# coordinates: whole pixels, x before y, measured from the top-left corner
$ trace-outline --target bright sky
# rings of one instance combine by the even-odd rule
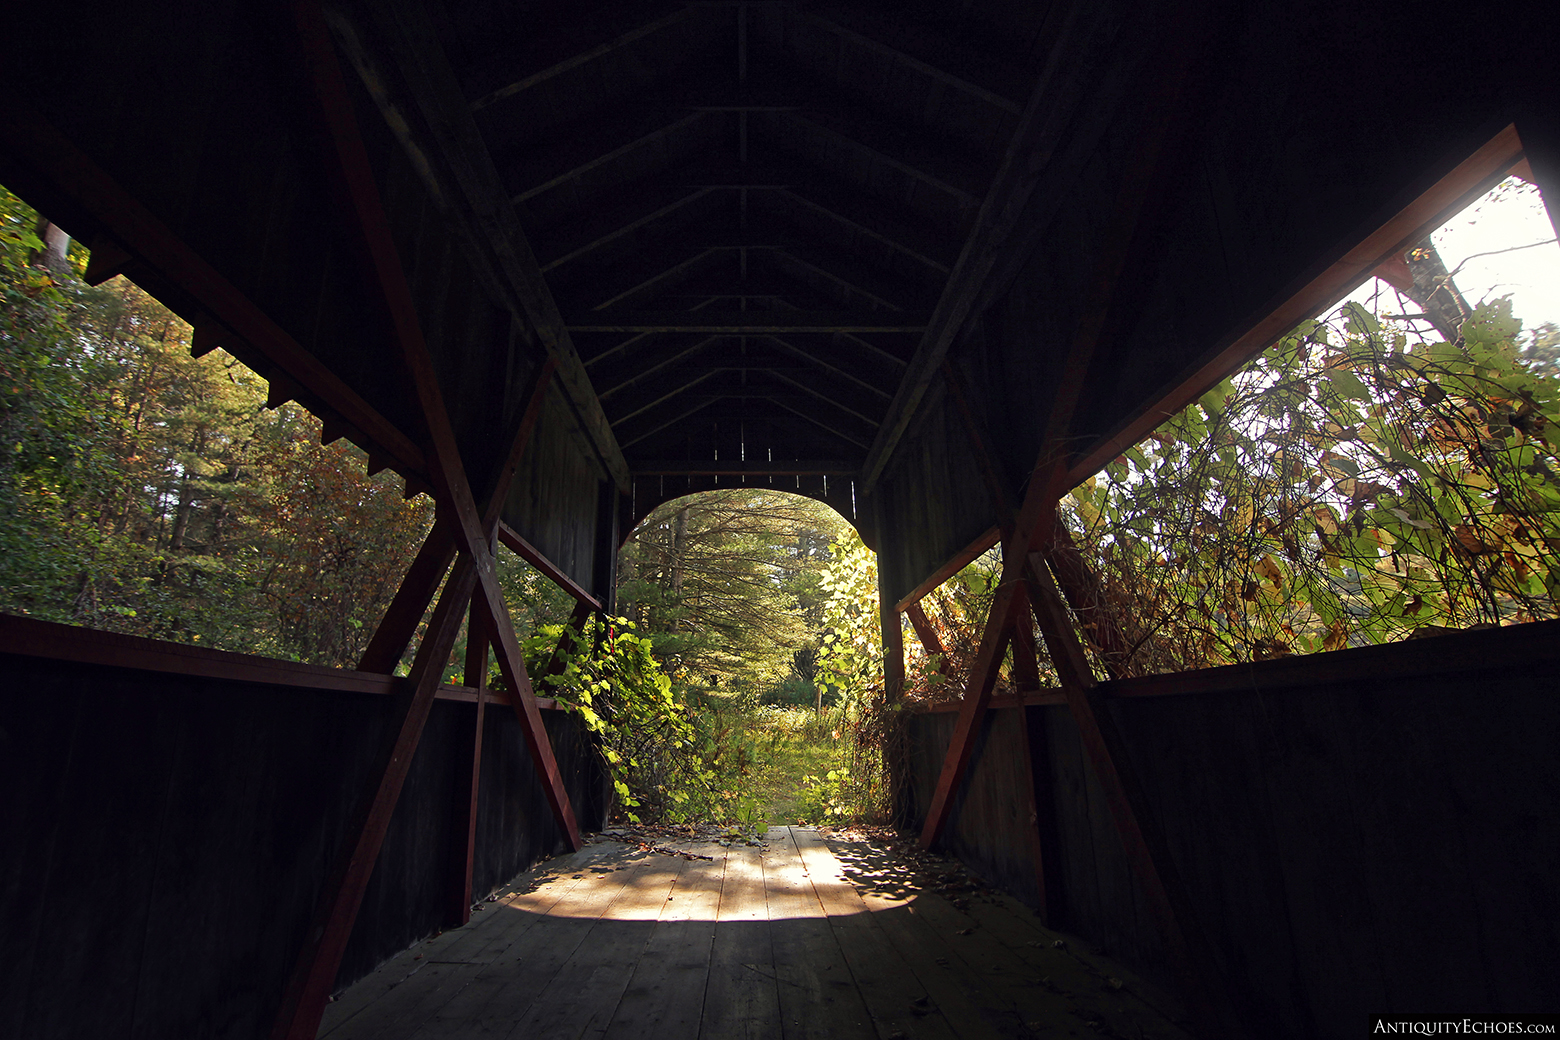
[[[1508,294],[1512,297],[1514,316],[1522,320],[1525,331],[1549,321],[1560,325],[1560,247],[1536,185],[1510,177],[1454,217],[1431,237],[1464,298],[1472,305]],[[1378,283],[1373,279],[1349,295],[1348,299],[1366,301],[1378,290]],[[1396,296],[1391,287],[1379,282],[1384,312],[1396,311]],[[1515,246],[1527,246],[1548,241],[1544,244],[1503,253]]]

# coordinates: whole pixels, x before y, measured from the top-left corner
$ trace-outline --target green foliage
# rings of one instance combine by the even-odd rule
[[[662,505],[639,526],[625,545],[619,567],[619,601],[625,613],[651,635],[669,673],[680,683],[720,689],[731,684],[772,685],[794,674],[811,682],[822,594],[818,585],[819,570],[827,562],[829,542],[847,526],[829,507],[803,497],[756,489],[708,492]]]
[[[883,693],[883,652],[878,599],[876,557],[852,530],[832,547],[831,560],[819,583],[827,596],[822,609],[824,631],[819,659],[819,675],[839,693],[848,715],[859,717],[872,701]]]
[[[1479,306],[1455,343],[1418,339],[1353,303],[1328,320],[1305,322],[1239,374],[1187,408],[1073,492],[1067,506],[1080,543],[1093,558],[1130,647],[1128,659],[1111,663],[1125,673],[1165,671],[1401,639],[1415,632],[1551,618],[1560,584],[1560,473],[1555,456],[1560,384],[1552,369],[1532,362],[1539,336],[1524,351],[1508,300]]]
[[[93,289],[80,281],[87,253],[74,246],[68,271],[54,273],[36,265],[38,215],[0,188],[0,609],[87,626],[334,665],[355,664],[432,518],[426,499],[406,503],[392,475],[368,478],[363,452],[345,442],[322,446],[320,422],[295,405],[267,411],[265,382],[223,351],[191,358],[189,326],[122,277]]]

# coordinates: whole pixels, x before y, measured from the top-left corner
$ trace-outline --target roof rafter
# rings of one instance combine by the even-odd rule
[[[604,219],[586,226],[581,233],[577,233],[573,243],[563,247],[559,254],[542,264],[541,271],[545,273],[582,258],[625,236],[650,225],[710,195],[714,189],[696,189],[668,203],[658,204],[646,213],[642,211],[625,219],[621,213],[603,215]]]
[[[808,361],[814,366],[846,380],[885,400],[892,400],[892,395],[872,383],[862,379],[824,360],[813,353],[795,345],[782,338],[772,336],[765,339],[783,349]]]
[[[516,81],[482,96],[471,103],[471,109],[475,112],[585,65],[604,56],[626,48],[667,28],[681,23],[694,15],[698,8],[690,5],[676,9],[669,14],[633,29],[607,42],[530,74]]]
[[[1012,235],[1034,190],[1041,181],[1085,97],[1087,77],[1073,74],[1071,55],[1090,52],[1086,42],[1096,33],[1115,35],[1116,25],[1101,26],[1100,10],[1069,9],[1050,42],[1045,64],[972,229],[872,448],[864,472],[865,490],[872,490],[930,386],[937,378],[943,358],[971,315],[976,300],[1004,242]]]
[[[490,266],[512,312],[530,325],[558,365],[558,380],[603,468],[620,488],[628,488],[628,467],[515,212],[424,7],[404,0],[371,8],[430,139],[424,142],[388,104],[383,85],[387,79],[373,68],[351,22],[339,15],[330,18],[331,26],[371,95],[380,103],[391,132],[413,155],[414,162],[427,170],[429,154],[439,157],[454,183],[443,191],[442,203],[453,210],[459,221],[476,235],[474,261]]]

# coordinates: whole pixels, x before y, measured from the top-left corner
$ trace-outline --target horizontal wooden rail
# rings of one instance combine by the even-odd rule
[[[499,541],[573,596],[579,602],[588,604],[598,611],[603,609],[601,603],[524,538],[505,523],[500,522],[498,529]]]
[[[1230,692],[1250,692],[1354,682],[1405,679],[1456,674],[1497,673],[1505,669],[1549,663],[1560,667],[1560,619],[1485,629],[1457,631],[1399,642],[1181,672],[1100,682],[1095,690],[1106,697],[1123,699]],[[1065,703],[1060,691],[1044,690],[992,697],[991,708]],[[958,711],[961,702],[956,700],[917,709],[926,713]]]
[[[102,631],[0,613],[0,653],[85,664],[132,668],[151,672],[274,685],[319,691],[387,695],[395,692],[408,680],[400,677],[298,663]],[[476,703],[476,689],[445,683],[436,690],[436,699]],[[509,705],[509,694],[489,688],[487,698],[490,703]],[[537,699],[543,709],[557,708],[555,700]]]

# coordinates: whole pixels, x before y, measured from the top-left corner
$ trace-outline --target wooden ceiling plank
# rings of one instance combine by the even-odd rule
[[[962,206],[973,209],[981,205],[981,199],[970,185],[954,183],[947,170],[932,171],[922,165],[892,154],[877,146],[808,116],[804,111],[777,112],[775,118],[790,123],[794,129],[826,138],[838,145],[891,168],[937,192],[949,196]]]
[[[784,334],[831,334],[839,332],[879,334],[921,333],[926,325],[915,322],[887,322],[875,315],[773,311],[751,311],[691,314],[664,312],[599,312],[581,316],[568,322],[567,329],[571,332],[609,333],[674,332],[733,335]]]
[[[1023,106],[1013,100],[962,79],[944,70],[920,60],[900,50],[847,28],[816,13],[799,11],[794,15],[804,23],[838,38],[854,46],[888,57],[898,65],[979,100],[999,110],[1018,116],[1023,114]]]
[[[715,371],[710,371],[702,374],[691,380],[683,382],[670,391],[663,393],[649,401],[613,420],[614,427],[631,420],[655,408],[660,405],[681,395],[709,380],[719,373]]]
[[[713,189],[697,189],[673,201],[631,218],[622,223],[613,222],[608,226],[590,228],[583,238],[566,247],[555,257],[541,264],[540,270],[544,274],[588,255],[627,235],[646,227],[670,215],[711,194]]]
[[[865,301],[896,311],[904,311],[906,307],[862,285],[866,271],[858,271],[853,268],[850,275],[843,274],[837,269],[826,268],[806,257],[798,255],[796,250],[780,249],[768,251],[776,266],[783,270],[789,265],[802,269],[800,273],[788,272],[793,277],[801,278],[813,276],[837,286],[847,298],[859,297]]]
[[[628,288],[616,292],[611,296],[592,306],[592,311],[599,311],[622,303],[641,294],[651,293],[659,285],[687,275],[691,270],[715,258],[725,250],[719,247],[699,248],[690,256],[667,267],[660,267],[664,259],[653,260],[649,266],[657,268],[654,273],[646,277],[642,268],[633,277],[640,279]]]
[[[869,205],[865,209],[860,205],[852,206],[858,217],[849,216],[835,208],[788,188],[775,193],[778,197],[843,226],[853,233],[863,235],[912,260],[944,276],[951,272],[949,265],[934,258],[925,247],[929,243],[923,242],[919,247],[906,244],[910,238],[926,239],[925,235],[916,235],[904,226],[891,223],[872,211],[881,208]]]
[[[708,112],[694,111],[666,123],[647,133],[638,136],[628,142],[599,153],[590,148],[591,158],[583,162],[579,162],[513,195],[510,200],[514,204],[524,203],[572,181],[589,172],[597,169],[633,152],[659,143],[672,134],[692,126],[708,117]]]
[[[974,302],[995,261],[997,251],[1017,227],[1031,195],[1072,122],[1072,116],[1087,95],[1083,77],[1076,74],[1075,59],[1099,27],[1100,11],[1085,18],[1081,5],[1068,9],[1048,49],[1046,61],[1013,135],[997,175],[987,193],[974,226],[953,269],[883,427],[873,445],[864,474],[863,491],[872,490],[929,388],[934,382],[947,351],[972,314]]]
[[[603,402],[623,390],[631,387],[654,374],[661,371],[725,338],[721,336],[709,336],[679,351],[672,355],[646,367],[636,369],[632,375],[600,391],[599,396]]]
[[[799,390],[833,407],[862,421],[875,429],[879,427],[881,422],[843,403],[813,386],[791,378],[778,371],[771,369],[766,370],[766,374]]]
[[[871,393],[885,400],[892,400],[892,395],[875,384],[860,378],[828,362],[809,351],[779,337],[765,337],[771,342],[782,349],[806,360],[813,365],[850,382]]]
[[[495,265],[510,308],[532,327],[558,366],[557,379],[604,469],[622,491],[628,488],[628,468],[510,201],[424,8],[415,0],[396,0],[372,7],[386,42],[432,139],[432,151],[448,169],[456,184],[448,197],[482,237],[484,261]],[[425,154],[428,150],[412,136],[409,128],[390,126],[402,144]],[[339,34],[353,27],[338,17],[332,21]],[[343,42],[345,51],[363,50]]]
[[[475,112],[546,82],[568,72],[646,39],[693,16],[696,9],[691,6],[685,6],[657,19],[635,28],[607,42],[528,75],[471,102],[470,109]]]
[[[776,399],[772,402],[784,410],[790,412],[798,417],[836,437],[864,450],[869,449],[867,444],[829,424],[820,420],[815,416],[802,411],[787,404],[783,401]]]

